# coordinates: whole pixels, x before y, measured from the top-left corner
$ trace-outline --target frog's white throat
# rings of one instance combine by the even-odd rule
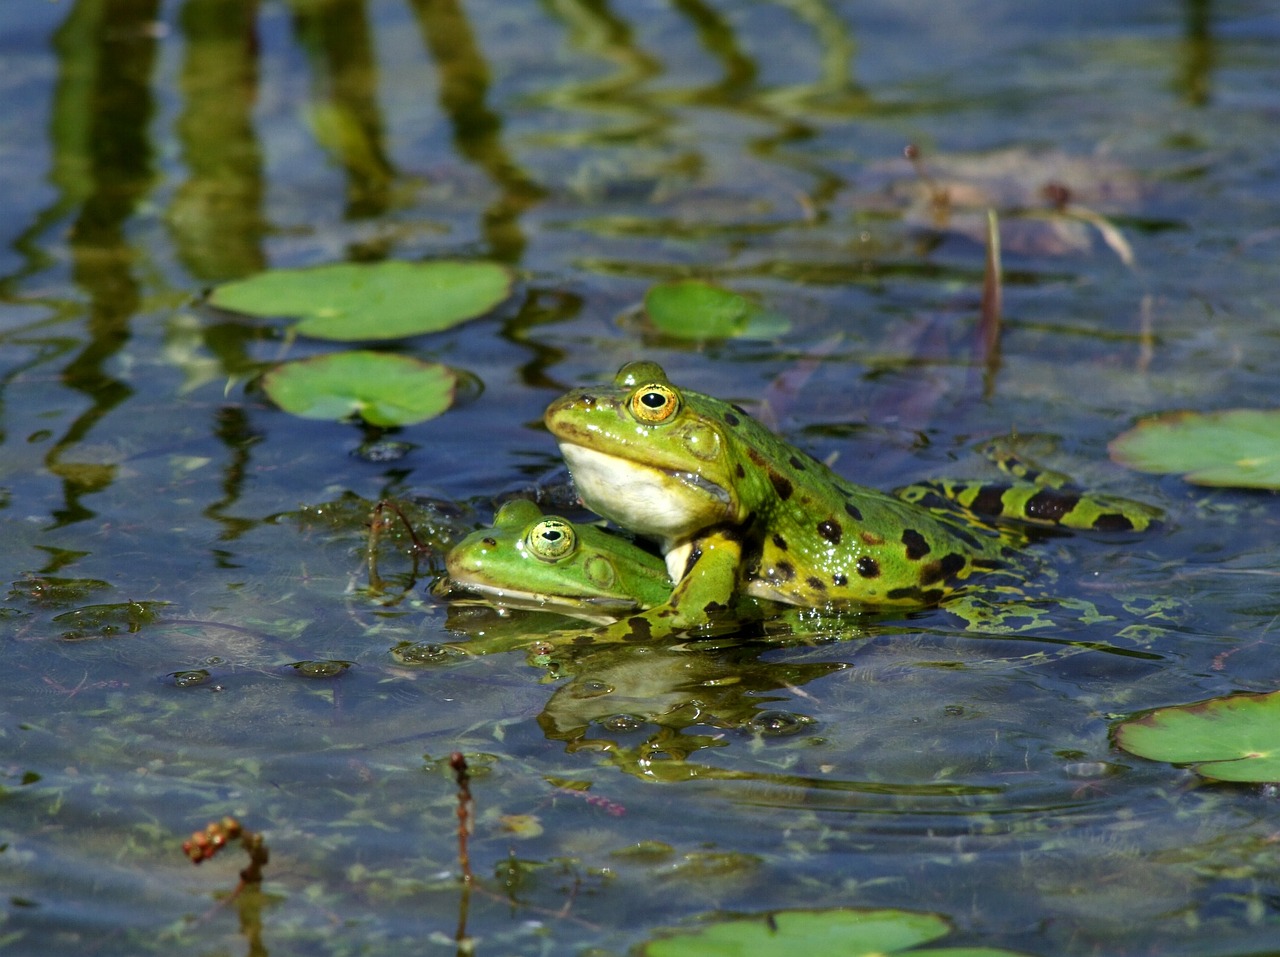
[[[661,539],[664,552],[710,525],[722,521],[732,506],[728,491],[695,473],[666,470],[563,441],[560,448],[582,500],[590,509],[635,532]]]

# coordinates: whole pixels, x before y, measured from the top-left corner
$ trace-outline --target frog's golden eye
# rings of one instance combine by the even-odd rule
[[[537,523],[526,536],[527,545],[534,556],[544,561],[553,562],[559,560],[573,551],[576,546],[576,532],[566,521],[556,518],[550,518]]]
[[[679,409],[679,396],[675,391],[666,385],[656,383],[642,386],[633,392],[630,404],[633,416],[639,421],[645,423],[660,423],[672,417]]]

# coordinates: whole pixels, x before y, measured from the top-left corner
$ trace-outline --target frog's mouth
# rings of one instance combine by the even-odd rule
[[[610,454],[562,440],[561,450],[583,501],[593,510],[634,531],[670,539],[678,539],[707,526],[731,518],[735,505],[729,490],[697,473],[666,468]]]
[[[447,600],[452,604],[496,606],[501,609],[527,610],[556,613],[598,624],[608,624],[627,614],[638,610],[640,604],[632,599],[601,596],[563,596],[497,586],[485,582],[446,577],[436,582],[432,589],[434,597]]]
[[[656,468],[656,470],[683,484],[701,492],[718,502],[728,506],[731,502],[731,498],[727,490],[722,486],[696,473],[685,471]]]

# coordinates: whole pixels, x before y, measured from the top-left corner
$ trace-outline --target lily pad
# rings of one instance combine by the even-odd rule
[[[741,337],[768,338],[782,334],[790,327],[784,317],[765,309],[748,297],[700,280],[681,280],[654,285],[645,296],[644,310],[649,323],[659,332],[674,337],[697,340]]]
[[[323,339],[347,341],[392,339],[444,330],[489,312],[509,296],[515,276],[506,266],[486,261],[444,261],[413,263],[391,261],[376,263],[341,263],[310,268],[272,270],[216,287],[208,299],[213,306],[260,317],[297,316],[297,333]]]
[[[1236,695],[1217,698],[1190,705],[1161,708],[1121,723],[1114,729],[1114,741],[1119,747],[1141,757],[1191,766],[1200,775],[1218,781],[1267,783],[1280,781],[1280,691],[1266,694]]]
[[[788,957],[794,954],[833,955],[856,957],[905,952],[914,955],[946,955],[950,957],[1013,957],[1012,952],[986,948],[949,948],[905,951],[919,944],[945,936],[952,929],[945,919],[935,914],[889,909],[870,910],[831,909],[775,911],[766,915],[741,916],[712,921],[693,929],[673,932],[645,944],[640,951],[642,957]]]
[[[1159,473],[1184,473],[1184,478],[1192,484],[1274,489],[1280,488],[1280,409],[1237,409],[1207,413],[1185,412],[1166,413],[1143,420],[1111,441],[1109,448],[1112,459],[1118,463],[1140,471]]]
[[[447,366],[397,355],[357,350],[283,363],[264,375],[262,385],[268,396],[287,412],[306,418],[340,420],[356,415],[371,425],[386,427],[407,425],[431,419],[448,409],[455,399],[457,374]]]

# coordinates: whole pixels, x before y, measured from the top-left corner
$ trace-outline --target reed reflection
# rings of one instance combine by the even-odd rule
[[[482,215],[482,230],[493,258],[513,264],[521,260],[527,240],[519,221],[522,213],[545,195],[545,190],[530,177],[507,152],[502,138],[503,118],[488,105],[489,71],[463,6],[456,0],[408,0],[439,74],[440,106],[452,124],[454,144],[462,157],[482,169],[503,193]]]
[[[384,124],[377,98],[378,69],[364,0],[289,0],[296,35],[312,70],[313,92],[307,115],[315,137],[342,168],[346,176],[346,215],[348,219],[373,218],[389,210],[392,184],[396,174],[386,152]]]
[[[1202,107],[1209,105],[1212,94],[1212,80],[1216,62],[1216,47],[1212,29],[1212,0],[1184,0],[1184,26],[1180,72],[1175,82],[1178,91],[1191,106]]]
[[[262,152],[253,125],[253,111],[257,100],[259,80],[256,28],[259,0],[187,0],[181,11],[184,60],[180,76],[182,107],[176,130],[188,176],[176,190],[167,217],[183,265],[198,279],[213,283],[241,277],[265,268],[266,258],[262,245],[268,228],[261,208],[264,194]]]
[[[58,526],[83,521],[95,514],[81,502],[85,496],[102,491],[115,480],[115,465],[77,459],[72,453],[105,416],[132,395],[132,389],[104,368],[129,340],[128,322],[141,303],[140,283],[133,268],[140,255],[127,236],[126,225],[155,180],[149,126],[154,110],[152,75],[156,53],[153,25],[158,11],[158,0],[79,0],[54,39],[60,70],[53,107],[53,180],[60,193],[56,208],[72,216],[69,238],[73,280],[87,295],[86,337],[80,352],[60,371],[63,384],[86,397],[88,404],[50,448],[45,465],[63,481],[64,506],[53,511]]]

